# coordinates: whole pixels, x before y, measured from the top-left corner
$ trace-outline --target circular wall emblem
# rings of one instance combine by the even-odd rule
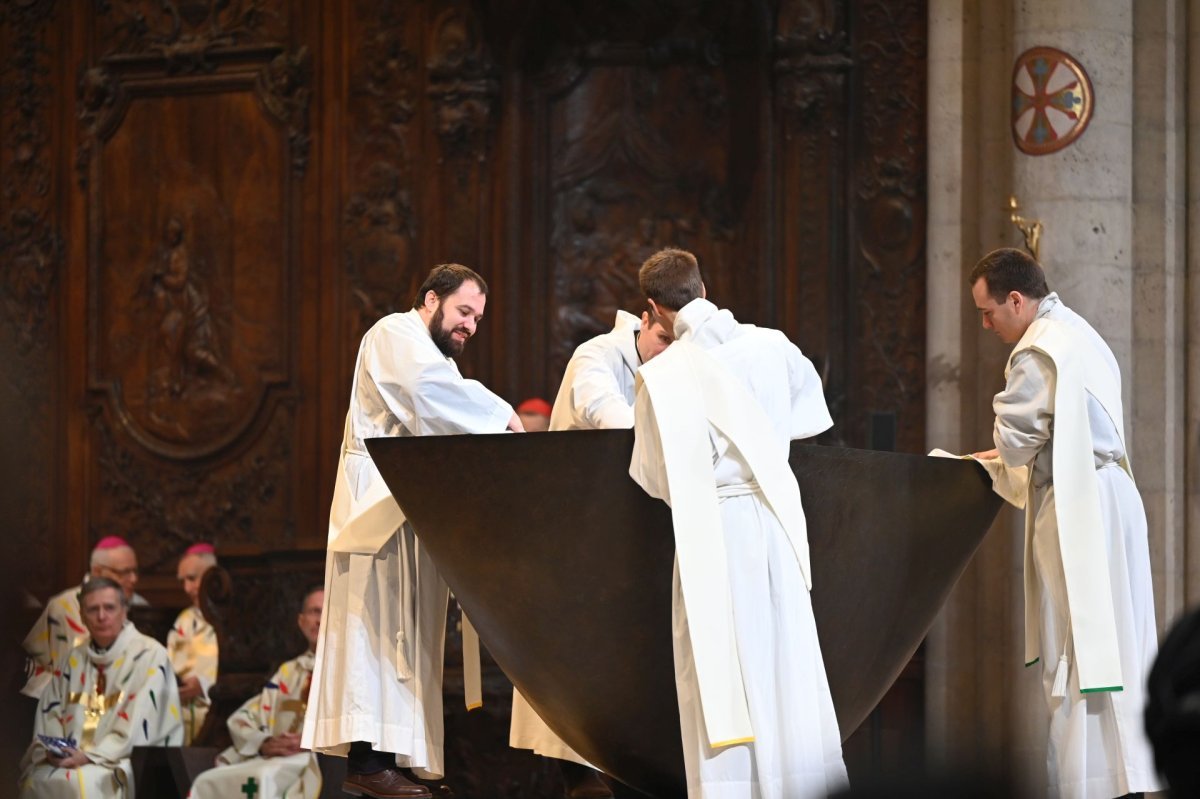
[[[1043,155],[1063,149],[1083,134],[1092,116],[1094,101],[1090,79],[1081,64],[1067,53],[1048,47],[1034,47],[1019,56],[1014,67],[1012,91],[1012,129],[1015,143],[1020,150],[1030,155]]]

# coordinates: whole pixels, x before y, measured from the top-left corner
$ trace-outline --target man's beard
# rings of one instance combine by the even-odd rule
[[[455,330],[446,330],[443,325],[444,315],[441,304],[430,319],[429,327],[431,338],[442,354],[449,358],[454,358],[461,354],[466,341],[457,341],[452,336]],[[470,333],[460,326],[457,330],[469,338]]]

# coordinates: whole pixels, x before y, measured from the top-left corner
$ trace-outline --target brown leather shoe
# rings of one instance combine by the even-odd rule
[[[342,785],[342,791],[352,796],[365,796],[377,799],[432,799],[432,793],[426,786],[415,783],[407,778],[396,767],[369,774],[348,774]]]

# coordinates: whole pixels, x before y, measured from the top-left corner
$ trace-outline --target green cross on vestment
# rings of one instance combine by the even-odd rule
[[[258,786],[254,777],[250,777],[241,787],[241,792],[245,794],[248,799],[253,799],[258,793]]]

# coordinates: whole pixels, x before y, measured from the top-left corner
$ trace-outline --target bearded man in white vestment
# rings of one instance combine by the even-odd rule
[[[300,733],[309,697],[315,651],[324,597],[323,586],[309,588],[303,597],[297,623],[309,646],[305,653],[281,665],[261,691],[241,706],[226,722],[233,744],[217,756],[217,767],[201,773],[193,783],[188,799],[222,799],[253,793],[254,799],[317,799],[323,784],[316,755],[300,746]]]
[[[183,740],[176,680],[163,645],[137,631],[126,617],[128,602],[119,584],[105,577],[92,577],[81,589],[79,601],[89,637],[56,662],[52,681],[44,688],[35,717],[35,739],[23,757],[19,799],[131,799],[135,794],[130,756],[134,746],[179,746]],[[41,737],[73,740],[75,745],[53,751]]]
[[[1049,717],[1048,794],[1055,797],[1102,799],[1161,789],[1142,722],[1146,677],[1158,649],[1145,514],[1126,455],[1119,367],[1109,347],[1091,325],[1049,291],[1041,265],[1023,251],[1003,248],[984,256],[968,279],[984,327],[1014,348],[1006,367],[1006,388],[994,397],[996,449],[977,456],[1001,458],[1006,467],[1030,466],[1025,547],[1026,666],[1040,668]]]
[[[798,486],[788,463],[790,440],[814,436],[832,426],[819,379],[810,361],[779,331],[739,324],[731,314],[707,301],[696,258],[684,250],[665,249],[647,259],[638,277],[653,312],[671,326],[676,342],[639,371],[635,413],[635,445],[629,473],[649,493],[671,504],[677,547],[673,584],[673,650],[688,796],[710,799],[800,799],[822,797],[846,783],[839,730],[820,649],[811,603],[807,535]]]
[[[576,349],[567,365],[550,417],[549,430],[628,429],[634,425],[633,406],[636,374],[640,365],[652,359],[671,343],[673,337],[660,323],[651,321],[645,311],[640,319],[627,312],[618,310],[613,330],[588,340]],[[567,795],[571,799],[589,799],[612,796],[611,790],[598,778],[590,765],[550,729],[518,691],[514,690],[510,739],[511,747],[534,750],[537,754],[559,760]]]
[[[81,615],[78,598],[82,583],[65,590],[50,598],[38,619],[24,640],[23,646],[29,658],[28,680],[21,693],[37,698],[51,679],[54,664],[68,651],[83,642],[88,634]],[[117,536],[107,536],[98,541],[90,555],[89,572],[84,578],[84,583],[90,577],[105,577],[119,583],[130,606],[147,606],[148,602],[134,590],[138,581],[138,566],[136,554],[127,541]]]
[[[302,746],[317,751],[350,757],[345,792],[376,797],[430,796],[428,789],[409,780],[398,768],[410,768],[424,779],[443,775],[442,670],[448,588],[397,506],[363,444],[371,437],[516,432],[524,431],[512,407],[476,381],[464,379],[453,360],[476,330],[485,309],[487,286],[482,277],[463,265],[449,264],[435,267],[417,293],[412,311],[385,316],[365,334],[358,353],[330,519],[324,609]]]

